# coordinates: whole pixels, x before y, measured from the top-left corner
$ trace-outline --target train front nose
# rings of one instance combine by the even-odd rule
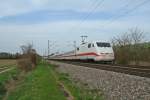
[[[100,53],[99,56],[98,55],[95,59],[95,61],[113,61],[114,59],[114,54],[112,53]]]

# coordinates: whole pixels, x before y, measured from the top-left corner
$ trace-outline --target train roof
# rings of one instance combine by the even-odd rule
[[[100,41],[96,40],[98,41],[90,41],[80,44],[82,45],[90,43],[94,43],[98,42],[105,43],[111,43],[107,41]]]

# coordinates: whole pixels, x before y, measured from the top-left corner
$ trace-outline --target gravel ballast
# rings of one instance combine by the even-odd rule
[[[102,90],[103,93],[106,100],[150,100],[150,78],[146,78],[137,76],[114,72],[102,70],[80,66],[63,63],[58,62],[54,61],[50,61],[51,64],[54,64],[58,66],[57,70],[63,73],[67,73],[74,79],[83,83],[88,84],[89,88],[94,89],[98,89]]]

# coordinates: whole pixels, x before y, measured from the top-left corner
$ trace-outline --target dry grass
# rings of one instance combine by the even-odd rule
[[[24,58],[20,59],[16,62],[18,62],[18,66],[17,67],[23,71],[27,72],[32,70],[34,66],[30,59],[28,58]]]
[[[6,59],[0,59],[0,67],[3,66],[8,65],[12,65],[17,63],[16,60]]]
[[[17,64],[18,66],[17,67],[23,71],[27,72],[32,70],[35,69],[35,68],[37,64],[37,57],[36,53],[27,53],[29,54],[25,54],[21,55],[20,59],[17,60]]]
[[[142,67],[143,66],[150,66],[150,62],[143,61],[139,61],[139,65]],[[136,62],[133,62],[133,61],[128,64],[130,65],[136,65]]]

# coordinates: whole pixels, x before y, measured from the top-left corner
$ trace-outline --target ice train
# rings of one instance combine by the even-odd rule
[[[87,42],[83,43],[78,47],[76,47],[76,49],[72,51],[65,53],[53,56],[52,59],[65,60],[82,60],[86,61],[84,60],[100,61],[104,61],[113,62],[115,60],[114,53],[112,46],[111,47],[110,43],[106,42],[102,42],[95,41],[91,42]]]

